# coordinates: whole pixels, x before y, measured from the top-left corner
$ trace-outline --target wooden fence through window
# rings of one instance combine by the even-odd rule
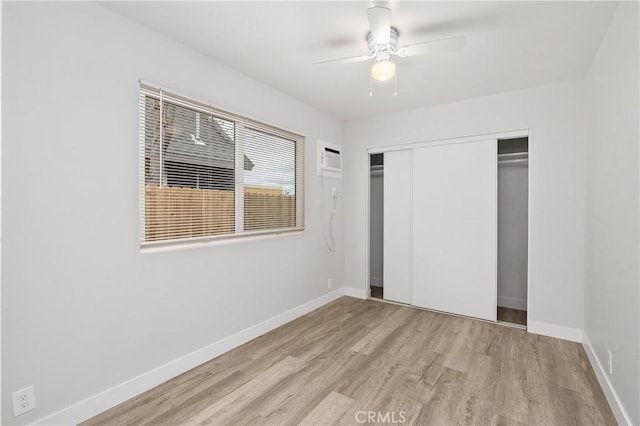
[[[145,196],[145,241],[154,241],[229,234],[235,233],[235,193],[230,191],[147,185]],[[262,193],[247,191],[244,196],[244,229],[248,231],[266,229],[295,227],[295,196],[289,195]]]

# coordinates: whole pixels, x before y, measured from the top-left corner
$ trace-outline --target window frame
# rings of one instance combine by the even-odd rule
[[[208,103],[140,79],[139,94],[139,234],[139,244],[141,249],[159,247],[171,247],[203,242],[238,240],[303,232],[305,228],[305,136],[300,134],[212,106]],[[234,169],[235,183],[234,194],[235,228],[232,233],[146,241],[146,181],[145,166],[146,158],[145,121],[147,97],[166,102],[225,120],[233,122],[235,127],[235,160]],[[295,225],[291,227],[263,229],[244,231],[244,154],[245,128],[292,141],[294,145],[295,213]],[[160,186],[169,185],[160,178]]]

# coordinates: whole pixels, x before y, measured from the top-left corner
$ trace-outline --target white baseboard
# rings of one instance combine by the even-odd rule
[[[520,299],[502,296],[498,296],[497,301],[498,306],[513,309],[527,311],[527,303],[526,299]]]
[[[605,394],[607,400],[619,425],[631,425],[633,424],[630,417],[626,411],[613,386],[606,371],[592,346],[586,333],[584,333],[583,340],[583,346],[593,368],[601,387]]]
[[[383,287],[383,278],[381,277],[370,277],[370,285],[372,286],[379,287]]]
[[[371,290],[369,289],[360,289],[349,287],[344,287],[344,295],[361,299],[366,299],[369,297],[368,290]]]
[[[531,333],[558,338],[575,342],[582,343],[583,339],[583,332],[581,329],[534,321],[527,321],[527,331]]]
[[[352,295],[354,289],[339,288],[333,291],[252,326],[149,371],[47,416],[33,423],[38,425],[65,424],[78,424],[158,385],[243,344],[314,310],[346,294]]]

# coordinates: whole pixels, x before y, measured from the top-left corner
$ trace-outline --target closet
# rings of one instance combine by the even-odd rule
[[[526,309],[527,242],[527,139],[510,140],[495,139],[434,143],[409,148],[384,151],[382,249],[383,298],[390,301],[492,321],[512,321]],[[373,277],[374,252],[373,223],[374,196],[371,192],[370,276]]]
[[[498,265],[497,288],[498,321],[510,323],[526,327],[527,310],[528,238],[528,138],[498,140]]]
[[[383,299],[383,235],[384,223],[383,219],[384,197],[383,177],[384,169],[384,162],[383,153],[370,155],[370,198],[369,196],[370,204],[369,230],[370,240],[370,260],[369,264],[370,290],[371,297]]]

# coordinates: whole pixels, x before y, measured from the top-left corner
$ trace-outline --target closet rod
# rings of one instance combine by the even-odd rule
[[[500,160],[496,163],[498,163],[498,165],[503,165],[522,164],[528,164],[528,159],[510,159],[508,160]]]

